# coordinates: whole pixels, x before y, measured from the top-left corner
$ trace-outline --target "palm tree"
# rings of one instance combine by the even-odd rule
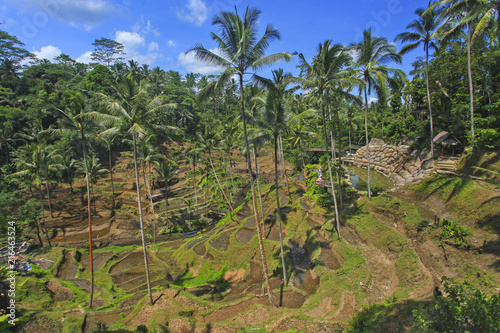
[[[353,79],[348,76],[345,70],[346,66],[349,65],[351,58],[341,44],[332,44],[331,40],[327,40],[323,44],[319,44],[315,55],[312,64],[308,63],[302,54],[299,55],[301,65],[301,69],[305,74],[305,78],[302,79],[303,85],[306,88],[315,90],[316,94],[320,96],[321,109],[325,146],[325,153],[327,157],[327,162],[330,182],[334,204],[338,236],[340,240],[340,225],[336,194],[333,183],[328,144],[328,139],[325,112],[325,91],[334,89],[337,94],[345,95],[342,89],[352,85]]]
[[[216,133],[213,129],[206,125],[203,133],[197,133],[197,141],[200,147],[208,153],[208,158],[214,174],[217,183],[220,189],[234,216],[236,216],[230,200],[227,197],[221,185],[214,167],[212,159],[212,152],[215,147],[218,140]]]
[[[296,125],[290,128],[290,131],[292,136],[287,140],[290,141],[294,147],[298,144],[299,146],[299,150],[301,158],[303,169],[305,169],[305,165],[304,156],[302,148],[302,143],[307,141],[308,138],[316,137],[316,133],[308,131],[306,126],[303,121],[299,121]]]
[[[273,79],[266,79],[257,75],[253,77],[257,83],[268,90],[265,101],[262,99],[263,106],[259,125],[265,131],[261,137],[271,136],[274,144],[275,189],[276,195],[277,212],[276,216],[279,228],[281,256],[283,269],[283,281],[285,285],[287,277],[286,270],[282,236],[281,213],[279,198],[278,173],[278,153],[281,149],[280,144],[281,144],[280,137],[281,133],[284,132],[291,123],[295,123],[305,114],[295,115],[286,107],[285,100],[285,95],[292,92],[296,87],[288,89],[286,88],[296,80],[293,77],[290,73],[284,73],[282,69],[272,70]]]
[[[396,53],[393,45],[389,44],[386,38],[380,37],[372,37],[371,29],[363,30],[363,40],[355,44],[350,44],[350,49],[356,53],[357,59],[355,64],[358,69],[358,73],[360,77],[364,82],[362,88],[364,92],[365,108],[365,134],[367,157],[367,176],[368,196],[369,200],[371,199],[370,174],[370,159],[369,150],[368,127],[368,96],[373,88],[380,97],[385,94],[387,77],[389,73],[399,73],[403,75],[401,71],[384,66],[390,61],[401,63],[401,55]]]
[[[289,53],[278,53],[264,57],[264,53],[271,42],[281,38],[278,30],[268,24],[264,34],[259,40],[257,36],[257,28],[261,12],[256,9],[247,7],[244,17],[239,16],[237,9],[233,12],[221,12],[214,17],[212,24],[220,27],[219,35],[212,33],[212,39],[216,42],[220,55],[208,50],[199,44],[187,52],[194,52],[197,59],[206,62],[218,65],[226,69],[206,92],[209,92],[224,85],[233,75],[237,75],[239,79],[240,102],[241,110],[249,176],[254,212],[256,218],[260,249],[265,277],[269,293],[269,299],[272,304],[272,294],[260,227],[260,223],[257,208],[250,155],[245,115],[244,100],[243,77],[251,70],[256,71],[282,60],[290,61],[293,55]]]
[[[161,162],[155,161],[155,166],[154,170],[155,170],[158,177],[158,180],[164,184],[162,191],[165,198],[165,213],[166,211],[165,219],[166,225],[168,228],[168,199],[169,185],[178,172],[177,166],[173,162],[167,161]]]
[[[119,129],[116,127],[111,127],[101,132],[97,137],[97,139],[103,141],[106,145],[108,152],[108,161],[110,177],[112,193],[112,212],[114,212],[115,206],[115,199],[114,184],[113,177],[112,156],[111,147],[114,141],[117,136]]]
[[[85,98],[82,94],[75,91],[69,91],[64,95],[65,110],[58,109],[54,109],[58,118],[60,129],[52,131],[58,133],[68,132],[75,133],[80,136],[84,161],[87,196],[87,206],[89,237],[89,252],[91,276],[91,286],[89,303],[89,307],[92,308],[93,298],[94,279],[93,266],[92,238],[91,209],[90,181],[87,158],[87,138],[89,127],[91,127],[88,120],[91,114],[95,117],[99,117],[98,113],[89,111],[86,102]]]
[[[88,172],[87,173],[89,178],[90,186],[90,193],[92,199],[93,197],[93,192],[94,194],[93,188],[94,186],[97,182],[98,176],[107,172],[109,170],[107,170],[103,168],[101,163],[99,163],[99,157],[98,159],[95,155],[91,155],[87,157],[85,161],[87,164],[86,166],[80,165],[80,167],[83,171],[87,170]],[[97,213],[95,202],[95,199],[91,201],[93,201],[94,209],[94,213]]]
[[[442,21],[435,7],[427,10],[420,8],[415,11],[415,13],[418,17],[418,19],[413,21],[405,27],[410,30],[411,28],[412,32],[404,32],[397,35],[394,41],[400,41],[404,43],[410,42],[412,43],[406,45],[400,50],[400,54],[403,55],[422,45],[426,54],[425,62],[426,78],[426,89],[429,113],[430,125],[430,138],[431,156],[434,156],[433,137],[434,139],[433,121],[430,92],[429,87],[429,72],[428,67],[429,49],[437,50],[437,45],[439,33],[438,29],[440,26]]]
[[[449,20],[453,23],[440,29],[445,41],[455,36],[464,28],[467,34],[467,59],[469,86],[471,126],[471,147],[475,148],[474,103],[474,95],[471,60],[473,44],[478,37],[483,34],[486,28],[494,22],[496,11],[497,29],[500,29],[500,1],[496,0],[439,0],[428,7],[427,12],[435,11],[439,7],[441,17]]]
[[[145,127],[152,115],[157,112],[164,111],[173,107],[174,105],[166,103],[163,96],[159,96],[150,101],[147,92],[147,83],[144,81],[137,83],[130,72],[127,77],[123,78],[116,90],[118,97],[118,101],[113,101],[105,96],[102,96],[111,112],[119,116],[121,120],[120,126],[126,128],[132,136],[134,165],[137,196],[141,235],[149,300],[150,305],[153,305],[147,251],[145,238],[143,217],[139,178],[137,144],[138,139],[144,137],[146,131]]]

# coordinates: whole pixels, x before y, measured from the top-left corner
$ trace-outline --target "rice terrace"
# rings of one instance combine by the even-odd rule
[[[21,0],[0,5],[0,332],[289,332],[500,332],[500,93],[499,0],[371,1],[298,3],[186,0],[141,2],[100,0],[52,1]]]

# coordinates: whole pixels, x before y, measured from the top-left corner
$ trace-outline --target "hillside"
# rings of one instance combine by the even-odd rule
[[[382,319],[366,331],[402,331],[412,322],[412,310],[431,303],[434,290],[443,290],[442,277],[456,278],[489,293],[498,293],[500,287],[498,226],[500,189],[492,184],[455,176],[437,175],[413,186],[382,194],[369,201],[363,196],[353,201],[341,214],[340,242],[332,228],[333,215],[316,204],[307,178],[297,174],[289,178],[290,196],[284,183],[279,191],[284,223],[282,233],[286,250],[287,286],[281,286],[281,265],[278,227],[274,218],[276,203],[269,183],[263,185],[264,213],[266,217],[264,242],[273,290],[273,306],[264,294],[265,290],[254,220],[248,201],[244,200],[236,209],[237,218],[226,217],[194,235],[170,234],[160,236],[148,246],[154,305],[147,304],[143,254],[138,242],[138,228],[133,225],[134,218],[123,213],[135,206],[132,193],[132,173],[127,167],[127,157],[120,157],[115,166],[117,200],[122,206],[112,218],[106,215],[110,199],[103,196],[109,189],[96,189],[99,199],[95,202],[99,217],[95,221],[95,240],[94,265],[97,288],[92,312],[84,305],[88,299],[90,275],[84,218],[80,224],[66,216],[84,207],[77,197],[62,199],[69,189],[62,188],[55,192],[54,201],[55,217],[50,223],[54,231],[52,242],[58,246],[38,252],[31,260],[43,258],[55,261],[50,269],[45,270],[36,266],[23,279],[27,280],[19,297],[20,309],[32,319],[17,328],[17,332],[49,331],[60,332],[90,331],[99,327],[134,329],[144,324],[153,332],[237,332],[250,328],[273,332],[282,332],[292,329],[307,332],[329,332],[346,329],[354,315],[371,304],[381,304]],[[177,183],[172,186],[169,215],[187,214],[187,206],[178,202],[187,197],[189,166],[180,168]],[[438,240],[447,222],[454,219],[471,231],[467,244],[460,246],[452,239]],[[263,171],[269,166],[268,157],[263,156]],[[146,220],[152,218],[148,207]],[[38,290],[36,295],[25,290]]]

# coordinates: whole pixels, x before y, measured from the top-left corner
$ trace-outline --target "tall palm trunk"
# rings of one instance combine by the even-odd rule
[[[145,183],[149,194],[149,199],[150,205],[153,215],[153,222],[152,220],[153,226],[153,243],[156,243],[156,219],[155,210],[152,198],[152,191],[150,185],[149,180]]]
[[[109,166],[110,176],[112,191],[112,204],[113,204],[112,208],[112,212],[114,212],[115,206],[115,196],[114,187],[113,176],[112,163],[112,159],[111,148],[109,144],[108,143],[108,148]]]
[[[165,201],[166,215],[166,226],[168,229],[168,187],[167,182],[164,188]]]
[[[210,163],[215,177],[218,185],[223,195],[231,210],[233,214],[233,216],[236,216],[236,213],[235,213],[230,201],[227,197],[220,183],[214,167],[213,164],[211,157],[210,155],[209,157]]]
[[[51,202],[50,187],[48,181],[45,181],[46,191],[47,189],[48,201],[49,211],[52,218],[53,218],[53,212]]]
[[[263,211],[263,205],[260,187],[260,175],[259,171],[257,157],[255,144],[252,149],[253,153],[254,161],[256,170],[257,186],[258,194],[259,198],[260,210],[262,222],[262,227],[263,233],[265,236],[265,221]]]
[[[330,131],[330,135],[332,147],[332,161],[334,161],[338,163],[339,167],[337,170],[337,176],[339,184],[339,206],[342,207],[342,200],[341,181],[341,177],[340,162],[339,164],[338,162],[338,158],[336,154],[335,145],[335,141],[333,133],[333,127],[334,127],[332,123],[331,110],[329,105],[328,107],[330,124],[332,127]]]
[[[52,246],[50,240],[47,230],[47,226],[46,225],[44,208],[43,197],[43,193],[42,188],[40,183],[39,185],[39,190],[41,206],[42,214],[42,228],[45,233],[49,247],[51,247]]]
[[[470,100],[471,125],[471,145],[473,149],[475,148],[475,144],[474,123],[474,102],[473,81],[472,77],[471,58],[471,28],[470,24],[468,24],[467,49],[467,58],[469,86]]]
[[[329,174],[331,188],[332,192],[332,196],[334,200],[335,215],[337,227],[338,237],[340,241],[340,228],[338,207],[337,204],[336,193],[334,189],[333,180],[331,169],[330,158],[328,151],[328,138],[326,125],[326,121],[324,105],[324,101],[323,94],[321,94],[321,105],[323,124],[325,144],[325,150],[327,158],[327,162]]]
[[[89,306],[92,310],[93,297],[94,289],[94,277],[93,260],[92,237],[91,209],[91,199],[90,182],[88,169],[86,147],[86,141],[85,137],[83,133],[81,133],[82,137],[82,142],[84,162],[85,167],[86,179],[87,201],[88,226],[89,230],[89,254],[90,266],[91,280],[90,287]]]
[[[254,215],[256,219],[256,223],[260,249],[264,275],[266,282],[268,291],[268,295],[270,304],[273,304],[272,293],[269,276],[263,242],[261,227],[259,216],[257,212],[257,205],[254,185],[253,180],[253,175],[250,157],[250,152],[246,124],[246,120],[244,108],[244,98],[243,81],[243,77],[240,73],[239,79],[240,83],[240,98],[242,119],[244,134],[246,153],[246,157],[248,168],[250,185],[251,187]]]
[[[342,164],[343,166],[342,157],[342,136],[340,124],[340,120],[337,107],[334,108],[335,116],[335,120],[337,127],[338,149],[338,155],[337,157],[339,166],[338,171],[339,194],[340,204],[341,209],[343,206],[343,198],[341,180],[342,182]]]
[[[41,237],[40,234],[39,218],[38,217],[33,221],[35,222],[37,237],[41,246],[43,247],[43,242]]]
[[[370,162],[369,147],[368,128],[367,123],[368,125],[368,104],[366,86],[364,90],[365,102],[365,134],[366,146],[367,166],[367,181],[368,199],[371,200],[371,195],[370,176]],[[366,84],[368,84],[367,81]]]
[[[428,46],[427,44],[425,48],[426,50],[426,88],[428,103],[430,122],[430,139],[431,153],[431,157],[435,156],[434,155],[434,146],[433,139],[434,141],[433,121],[433,117],[432,113],[431,102],[429,85],[429,81],[428,60]]]
[[[194,186],[195,196],[196,212],[197,216],[199,214],[198,207],[197,190],[196,172],[196,160],[193,160],[193,166]]]
[[[137,192],[138,207],[140,222],[141,236],[144,258],[145,268],[149,300],[149,304],[153,305],[151,286],[149,272],[149,268],[147,251],[145,238],[143,218],[142,209],[141,197],[140,193],[139,174],[137,162],[137,147],[136,143],[137,137],[136,139],[137,134],[133,133],[133,138],[134,160],[135,176]]]
[[[274,156],[275,162],[274,160],[275,170],[275,184],[276,196],[277,212],[276,216],[278,221],[280,241],[281,257],[283,269],[283,282],[286,287],[287,276],[284,256],[283,241],[282,235],[281,214],[279,198],[278,175],[278,137],[276,134],[274,137]]]
[[[287,191],[289,196],[290,202],[292,204],[293,204],[293,200],[290,191],[289,184],[286,170],[285,165],[284,153],[283,148],[281,134],[279,136],[279,140],[281,155],[283,168],[283,172],[284,174],[287,187]]]

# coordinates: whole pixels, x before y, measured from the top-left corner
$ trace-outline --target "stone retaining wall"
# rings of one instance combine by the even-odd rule
[[[429,158],[426,153],[418,151],[409,152],[409,146],[405,145],[396,146],[378,143],[376,144],[370,144],[370,165],[371,169],[381,172],[394,181],[395,187],[407,185],[421,180],[429,176],[434,166],[434,160]],[[366,146],[359,148],[352,159],[346,159],[346,163],[360,167],[367,168],[366,150]]]

